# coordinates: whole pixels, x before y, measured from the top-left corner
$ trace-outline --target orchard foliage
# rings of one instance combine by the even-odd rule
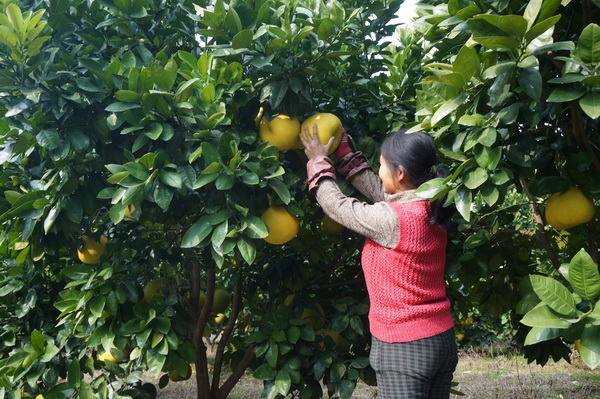
[[[600,353],[600,337],[595,316],[598,307],[595,286],[597,278],[598,248],[596,220],[562,231],[554,230],[543,217],[545,202],[550,195],[576,185],[598,205],[600,160],[598,121],[600,115],[599,88],[600,27],[595,23],[600,15],[598,1],[562,1],[550,0],[476,2],[453,0],[441,3],[425,1],[419,6],[415,29],[422,34],[426,57],[423,67],[427,74],[417,91],[415,124],[410,130],[426,130],[433,135],[452,172],[448,178],[432,180],[419,189],[425,196],[436,198],[446,194],[446,203],[454,205],[464,220],[461,229],[462,242],[453,242],[454,259],[450,266],[451,278],[459,307],[476,306],[497,315],[510,311],[527,357],[543,364],[549,359],[568,358],[568,345],[581,337],[586,349],[581,351],[584,362],[593,368],[597,366]],[[555,306],[564,299],[568,309]],[[522,324],[517,323],[524,313]],[[578,273],[567,273],[576,268]]]
[[[323,382],[329,391],[349,399],[362,370],[369,376],[365,294],[356,258],[359,239],[347,232],[341,237],[327,237],[318,227],[322,214],[306,193],[303,151],[278,152],[275,146],[259,141],[255,119],[261,110],[268,119],[279,113],[305,118],[316,112],[330,111],[364,132],[364,138],[385,133],[407,113],[395,104],[394,86],[386,85],[386,75],[375,76],[390,62],[380,56],[395,26],[388,24],[401,1],[224,1],[182,0],[22,1],[0,1],[0,163],[0,249],[2,276],[0,298],[3,320],[0,330],[0,392],[10,397],[42,395],[49,398],[154,397],[157,388],[142,379],[145,370],[158,377],[163,388],[169,381],[168,372],[184,377],[193,362],[200,398],[225,398],[248,368],[265,383],[266,398],[295,392],[301,397],[321,397]],[[259,215],[270,205],[282,205],[301,218],[301,232],[288,246],[272,246],[261,240],[269,233]],[[84,235],[97,239],[104,234],[109,241],[98,265],[82,264],[76,256]],[[231,291],[231,302],[221,315],[212,309],[216,289]],[[315,328],[303,313],[318,306],[326,309],[324,325]],[[160,290],[149,300],[142,290],[151,281]],[[341,333],[345,344],[340,347],[331,337]],[[366,140],[369,155],[374,156],[374,142]],[[222,372],[225,366],[233,372],[224,379]],[[214,351],[209,360],[208,339]],[[294,292],[294,301],[284,302]]]

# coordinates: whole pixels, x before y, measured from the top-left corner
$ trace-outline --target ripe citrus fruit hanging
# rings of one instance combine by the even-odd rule
[[[143,300],[146,302],[150,302],[154,296],[163,296],[161,289],[162,285],[166,282],[162,279],[157,279],[148,282],[144,287],[143,290],[144,295]]]
[[[299,148],[301,147],[301,143],[299,139],[300,127],[300,121],[296,118],[290,118],[289,116],[280,114],[271,120],[269,120],[265,117],[262,118],[259,125],[259,135],[262,141],[266,141],[275,146],[281,151]]]
[[[102,255],[105,251],[105,248],[108,241],[107,237],[103,235],[100,237],[100,241],[97,241],[93,238],[85,235],[82,237],[83,243],[82,248],[77,250],[78,257],[80,261],[86,264],[94,264],[98,263]]]
[[[214,293],[212,308],[211,309],[212,313],[222,313],[226,310],[229,305],[231,300],[231,296],[229,292],[223,289],[216,289]]]
[[[324,215],[324,216],[321,221],[321,228],[323,232],[329,235],[338,235],[342,233],[344,228],[342,225],[332,219],[327,215]]]
[[[265,210],[261,217],[269,229],[269,235],[263,239],[270,244],[279,245],[283,244],[294,238],[297,234],[299,230],[299,223],[297,217],[291,214],[282,206],[275,205],[270,207]]]
[[[327,144],[331,137],[334,137],[334,141],[332,146],[329,151],[329,154],[333,153],[340,143],[343,129],[341,121],[338,117],[330,113],[318,113],[304,120],[301,126],[300,132],[307,138],[305,131],[305,127],[307,127],[310,135],[313,136],[313,125],[316,123],[318,131],[319,139],[322,144]]]
[[[572,186],[568,190],[552,195],[547,202],[545,212],[546,221],[553,227],[559,230],[565,230],[580,224],[589,222],[595,215],[595,207],[591,199],[587,197],[576,187]]]

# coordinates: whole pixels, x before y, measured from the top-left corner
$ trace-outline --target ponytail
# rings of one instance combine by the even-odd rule
[[[446,195],[445,195],[431,202],[431,210],[430,217],[428,221],[431,224],[437,224],[446,230],[450,230],[456,227],[456,223],[451,220],[453,213],[453,209],[450,207],[444,207],[443,204],[446,199]],[[431,179],[436,178],[446,178],[451,174],[442,166],[437,164],[433,166],[431,174]]]
[[[418,132],[407,134],[405,129],[400,129],[386,137],[381,146],[381,154],[389,166],[391,170],[397,170],[401,168],[406,172],[412,184],[417,187],[434,178],[444,178],[449,176],[449,172],[438,164],[437,159],[437,150],[432,138],[424,132]],[[447,196],[444,196],[431,203],[430,217],[428,221],[431,224],[437,224],[447,230],[455,226],[451,219],[453,212],[452,208],[442,206]]]

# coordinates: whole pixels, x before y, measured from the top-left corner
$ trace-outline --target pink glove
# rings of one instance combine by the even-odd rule
[[[339,159],[340,159],[344,157],[344,156],[352,151],[351,147],[349,145],[348,137],[345,130],[342,133],[341,140],[338,146],[334,152],[332,153]]]

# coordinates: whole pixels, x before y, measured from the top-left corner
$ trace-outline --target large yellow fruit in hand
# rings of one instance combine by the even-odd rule
[[[100,241],[97,241],[93,238],[85,235],[82,237],[83,243],[82,248],[77,250],[78,257],[80,261],[86,264],[94,264],[98,263],[102,255],[105,251],[105,248],[108,241],[107,237],[103,235],[100,237]]]
[[[269,121],[265,116],[261,120],[259,126],[259,135],[262,141],[266,141],[275,146],[281,151],[299,148],[302,146],[299,138],[300,128],[300,121],[296,118],[290,118],[289,116],[281,114]]]
[[[324,216],[321,221],[321,228],[323,232],[329,235],[338,235],[342,233],[344,228],[342,225],[332,219],[327,215],[324,215]]]
[[[329,154],[333,153],[338,146],[341,140],[343,128],[340,119],[332,113],[320,113],[312,116],[303,121],[301,128],[301,133],[306,139],[305,128],[306,126],[312,138],[313,134],[313,126],[316,122],[320,142],[325,145],[329,141],[331,137],[334,137],[334,141],[332,146],[329,151]]]
[[[166,281],[161,279],[157,279],[148,282],[143,289],[144,294],[143,301],[147,302],[151,302],[152,298],[156,296],[163,296],[161,289],[162,286]]]
[[[276,206],[278,205],[269,207],[265,210],[261,217],[269,229],[269,235],[263,239],[270,244],[279,245],[283,244],[294,238],[297,234],[299,230],[299,223],[297,217],[291,214],[282,206]]]
[[[545,212],[546,221],[553,227],[559,230],[565,230],[580,224],[589,222],[595,215],[595,207],[591,199],[587,197],[577,188],[573,186],[567,190],[553,195],[547,201]]]

